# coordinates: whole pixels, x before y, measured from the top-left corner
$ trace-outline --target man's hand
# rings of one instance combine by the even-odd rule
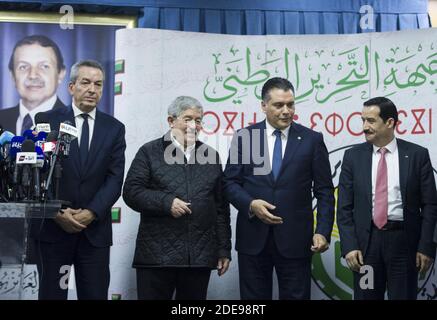
[[[88,225],[93,221],[94,221],[96,216],[95,213],[88,209],[79,209],[80,211],[73,214],[73,218],[78,222],[83,225],[87,226]]]
[[[416,255],[416,266],[421,274],[424,274],[428,270],[431,265],[433,261],[433,259],[426,255],[419,252],[417,252]]]
[[[191,204],[187,202],[185,202],[177,198],[176,197],[173,201],[171,208],[171,213],[174,218],[178,218],[188,213],[189,214],[191,214],[191,210],[189,207]]]
[[[257,200],[253,200],[250,204],[250,211],[254,214],[263,222],[270,225],[282,224],[283,222],[282,218],[278,216],[276,216],[270,213],[269,210],[273,210],[277,207],[265,201],[260,199],[255,199]]]
[[[75,220],[73,216],[81,211],[81,209],[76,209],[67,208],[58,213],[54,220],[65,232],[70,233],[77,233],[81,231],[86,228],[86,226]]]
[[[314,234],[313,239],[313,245],[311,246],[311,250],[314,252],[319,252],[321,253],[325,251],[329,248],[329,244],[325,237],[326,236],[324,236],[320,234]]]
[[[230,262],[229,258],[219,258],[218,261],[217,268],[217,272],[219,276],[222,276],[228,270]]]
[[[361,267],[364,263],[362,253],[360,250],[353,250],[346,254],[345,258],[350,269],[353,271],[359,272],[359,271]]]

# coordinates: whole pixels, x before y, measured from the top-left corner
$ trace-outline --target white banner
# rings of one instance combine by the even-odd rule
[[[432,143],[433,131],[437,110],[437,30],[431,29],[401,32],[351,35],[277,36],[239,36],[140,29],[123,29],[116,32],[116,83],[115,116],[127,126],[126,172],[141,145],[164,134],[167,130],[167,107],[174,98],[180,95],[194,96],[203,103],[205,110],[205,126],[200,138],[217,149],[225,163],[233,131],[264,119],[260,106],[260,92],[263,84],[268,78],[279,76],[288,78],[295,85],[297,102],[295,121],[323,133],[329,151],[334,183],[337,187],[341,160],[345,149],[364,140],[360,115],[363,102],[371,97],[387,96],[398,106],[400,122],[395,135],[429,148],[434,169],[437,161],[437,147]],[[114,245],[111,252],[111,294],[124,299],[136,299],[135,273],[131,266],[140,216],[119,200],[117,206],[121,208],[121,223],[114,223]],[[315,255],[313,261],[312,299],[352,299],[352,275],[340,255],[338,229],[335,225],[330,250],[322,255]],[[239,299],[237,258],[234,250],[229,273],[219,279],[215,274],[211,279],[208,299]],[[420,280],[419,299],[437,299],[434,265],[432,271]],[[233,239],[235,239],[235,209],[232,213]]]

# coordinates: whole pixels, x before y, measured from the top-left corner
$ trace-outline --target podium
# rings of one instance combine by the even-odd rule
[[[20,300],[25,299],[25,290],[31,288],[37,291],[38,278],[36,272],[29,274],[25,272],[25,268],[28,256],[29,242],[28,240],[29,234],[30,219],[53,219],[66,202],[55,200],[42,203],[29,201],[12,203],[0,203],[0,300]]]

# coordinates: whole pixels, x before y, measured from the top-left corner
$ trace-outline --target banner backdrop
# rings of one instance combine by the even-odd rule
[[[396,132],[397,136],[422,145],[429,149],[434,169],[437,162],[437,149],[433,142],[433,125],[436,121],[437,108],[437,30],[433,29],[387,33],[371,33],[355,35],[291,36],[238,36],[143,29],[117,30],[116,39],[116,79],[115,116],[126,124],[127,134],[126,171],[141,145],[164,134],[168,130],[167,107],[174,98],[180,95],[189,95],[201,100],[205,109],[204,119],[205,125],[200,139],[217,149],[225,163],[231,138],[235,130],[264,119],[260,106],[260,94],[263,83],[272,76],[287,77],[296,87],[296,110],[295,121],[323,133],[330,155],[334,186],[338,185],[341,162],[344,150],[364,140],[360,115],[363,102],[371,97],[386,96],[393,100],[398,107],[400,120]],[[111,293],[129,299],[135,298],[135,274],[131,266],[140,214],[131,211],[120,199],[119,223],[114,224],[114,246],[111,253]],[[312,272],[312,299],[352,299],[352,276],[340,254],[338,228],[334,226],[332,242],[328,252],[313,257]],[[239,299],[237,258],[234,250],[230,271],[220,278],[213,274],[208,299]],[[420,279],[418,294],[419,299],[437,299],[437,279],[433,266],[426,276]],[[232,209],[233,238],[235,239],[235,226],[236,210]]]

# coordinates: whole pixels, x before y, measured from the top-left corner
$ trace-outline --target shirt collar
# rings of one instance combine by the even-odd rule
[[[74,113],[74,117],[76,118],[80,116],[82,114],[86,112],[81,111],[73,102],[72,104],[72,108]],[[93,109],[93,110],[88,113],[89,117],[94,120],[96,115],[96,108]]]
[[[170,133],[171,139],[173,144],[183,152],[186,154],[190,154],[191,152],[195,147],[195,143],[189,146],[188,146],[186,150],[184,150],[184,148],[177,140],[174,136],[174,135]]]
[[[19,104],[19,112],[23,119],[28,114],[30,115],[33,121],[34,121],[35,115],[40,112],[44,112],[48,111],[52,109],[56,102],[57,98],[56,94],[50,98],[37,107],[32,110],[29,111],[24,105],[22,101],[22,99],[20,99]]]
[[[396,151],[397,147],[397,143],[396,138],[393,138],[393,140],[385,146],[383,147],[385,148],[392,154]],[[380,147],[373,145],[373,153],[376,154],[381,147]]]
[[[269,123],[267,119],[265,120],[266,126],[266,127],[267,136],[271,136],[275,135],[273,133],[276,129]],[[289,130],[290,126],[289,126],[282,130],[280,130],[285,137],[287,138],[289,133]]]

